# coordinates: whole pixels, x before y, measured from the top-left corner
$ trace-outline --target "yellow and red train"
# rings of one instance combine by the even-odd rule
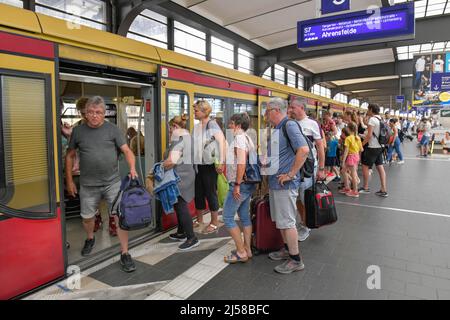
[[[64,201],[64,178],[62,172],[62,153],[60,125],[70,107],[79,96],[102,95],[113,108],[117,125],[125,132],[130,123],[140,122],[145,136],[145,153],[138,162],[144,174],[154,162],[160,160],[168,141],[168,119],[183,112],[193,116],[192,103],[198,99],[207,99],[212,103],[214,116],[224,122],[235,112],[247,111],[252,118],[252,126],[259,129],[263,125],[261,111],[265,102],[275,96],[287,99],[291,94],[308,98],[308,107],[317,112],[325,106],[333,112],[341,112],[355,107],[257,77],[109,33],[82,26],[75,27],[66,21],[26,10],[0,4],[0,262],[0,299],[7,299],[21,296],[65,277],[70,260],[66,242],[70,237],[67,230],[68,221]],[[175,217],[165,215],[160,212],[149,230],[137,237],[136,243],[141,242],[175,225]],[[142,118],[136,119],[136,108],[142,108]],[[195,124],[191,116],[190,129]]]

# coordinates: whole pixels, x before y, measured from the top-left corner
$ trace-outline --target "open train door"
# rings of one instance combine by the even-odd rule
[[[61,198],[61,162],[58,150],[60,137],[59,120],[56,97],[57,71],[57,46],[53,43],[0,31],[0,249],[0,299],[11,299],[63,277],[65,273],[65,242],[63,230],[63,213],[60,206]]]

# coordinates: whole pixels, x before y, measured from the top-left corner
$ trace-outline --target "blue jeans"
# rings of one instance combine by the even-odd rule
[[[398,158],[399,158],[401,162],[403,160],[403,156],[401,150],[401,143],[399,137],[396,137],[395,142],[394,140],[394,145],[389,146],[387,158],[388,163],[390,161],[391,161],[393,153],[394,148],[397,154],[398,154]]]
[[[238,201],[233,198],[233,194],[234,184],[230,184],[230,188],[224,203],[223,212],[223,220],[226,228],[231,229],[237,227],[237,225],[234,219],[235,213],[238,212],[239,217],[243,227],[247,227],[252,225],[251,221],[250,212],[250,205],[251,197],[256,188],[256,184],[241,184],[240,189],[241,199],[242,200]]]

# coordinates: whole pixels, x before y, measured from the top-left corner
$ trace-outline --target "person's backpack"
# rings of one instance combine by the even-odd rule
[[[305,178],[309,178],[313,176],[314,174],[315,161],[314,156],[312,151],[314,147],[314,146],[309,138],[305,136],[300,125],[297,121],[293,120],[290,120],[286,121],[282,128],[283,133],[286,138],[289,145],[292,150],[296,155],[296,151],[293,147],[290,141],[290,139],[287,133],[287,123],[290,121],[294,121],[297,125],[300,131],[300,132],[307,142],[309,149],[309,153],[307,158],[301,169],[300,168],[301,174],[301,179]]]
[[[389,144],[390,138],[393,134],[392,130],[385,122],[380,119],[376,117],[380,124],[380,132],[378,136],[375,135],[375,132],[372,133],[377,139],[380,145],[383,147],[387,146]]]
[[[122,230],[138,230],[149,226],[152,218],[152,197],[145,188],[141,184],[138,179],[132,179],[127,175],[122,181],[119,193],[113,203],[112,210],[112,214],[117,214],[119,217],[119,225]]]

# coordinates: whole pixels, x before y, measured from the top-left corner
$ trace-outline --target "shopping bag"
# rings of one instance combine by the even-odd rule
[[[227,194],[229,190],[229,185],[227,180],[224,174],[222,173],[218,175],[217,182],[217,189],[218,197],[219,207],[223,208],[224,202],[226,198]]]

